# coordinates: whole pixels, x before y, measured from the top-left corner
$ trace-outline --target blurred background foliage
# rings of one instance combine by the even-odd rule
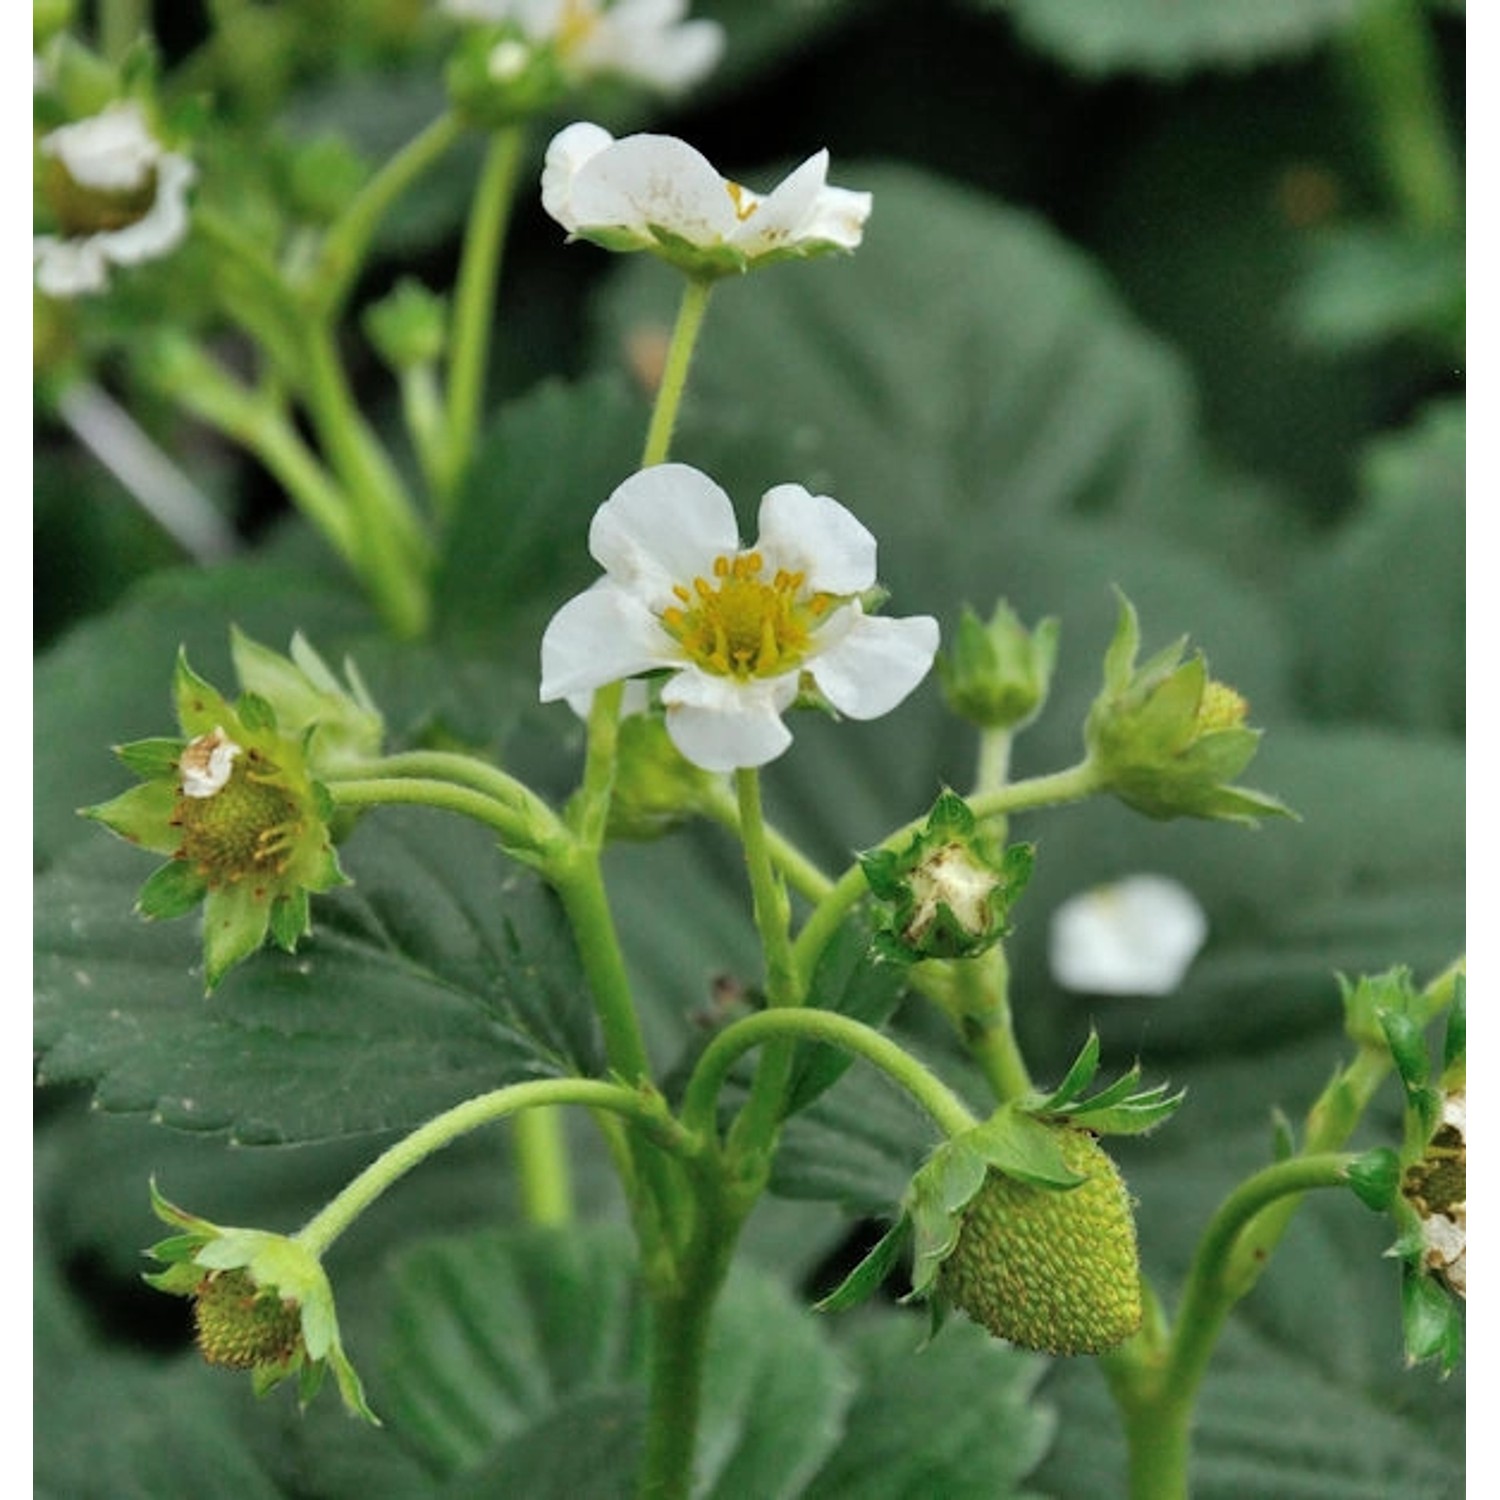
[[[1040,852],[1011,949],[1020,1032],[1039,1078],[1054,1076],[1093,1023],[1112,1058],[1189,1087],[1189,1103],[1161,1137],[1121,1147],[1151,1273],[1173,1286],[1211,1206],[1270,1153],[1272,1108],[1299,1118],[1344,1052],[1336,976],[1407,964],[1424,980],[1463,946],[1463,6],[1394,0],[1193,0],[1141,7],[1093,0],[715,0],[730,43],[721,72],[671,107],[600,96],[577,115],[682,135],[751,186],[826,145],[834,182],[875,192],[866,243],[851,260],[781,268],[716,294],[675,447],[750,509],[763,487],[790,478],[838,496],[872,526],[897,608],[954,622],[963,603],[1062,618],[1062,655],[1048,711],[1016,747],[1020,775],[1072,762],[1121,586],[1139,606],[1150,649],[1188,631],[1268,733],[1249,779],[1299,809],[1303,822],[1259,831],[1145,822],[1110,803],[1015,821]],[[176,648],[226,686],[228,624],[280,648],[300,628],[331,661],[353,654],[399,738],[483,746],[563,796],[582,740],[564,714],[535,707],[535,647],[547,615],[593,575],[582,543],[590,513],[633,465],[675,282],[666,269],[571,246],[524,192],[507,248],[486,436],[440,564],[439,619],[429,640],[397,645],[259,466],[163,406],[134,378],[129,301],[103,329],[39,302],[35,490],[37,990],[37,1493],[42,1496],[450,1496],[504,1492],[505,1475],[531,1474],[527,1495],[617,1496],[637,1437],[637,1329],[608,1173],[587,1130],[576,1131],[575,1169],[592,1224],[563,1251],[516,1232],[503,1144],[484,1135],[446,1152],[383,1202],[334,1258],[344,1337],[392,1431],[373,1435],[320,1405],[303,1418],[197,1366],[180,1308],[138,1283],[152,1172],[174,1199],[221,1221],[292,1226],[399,1129],[519,1068],[537,1049],[589,1065],[553,915],[481,839],[419,814],[361,827],[346,853],[356,886],[317,907],[315,941],[294,960],[264,955],[203,1000],[189,924],[147,930],[130,913],[143,862],[73,814],[120,787],[109,745],[164,731]],[[792,1127],[725,1311],[703,1493],[732,1496],[1118,1495],[1122,1448],[1093,1363],[1026,1360],[958,1328],[917,1356],[918,1327],[891,1307],[837,1323],[800,1311],[896,1200],[927,1139],[905,1105],[857,1067]],[[1404,1371],[1387,1226],[1345,1201],[1309,1204],[1223,1347],[1205,1393],[1196,1494],[1211,1497],[1448,1497],[1462,1492],[1462,1380]],[[446,32],[423,0],[208,0],[147,6],[175,98],[213,103],[214,153],[251,163],[271,203],[308,198],[392,150],[441,110]],[[620,914],[662,1071],[690,1045],[719,975],[756,976],[736,851],[710,829],[614,852]],[[765,779],[773,813],[831,868],[972,773],[972,746],[930,686],[880,725],[809,725]],[[1079,887],[1145,868],[1184,880],[1208,909],[1212,938],[1179,995],[1106,1001],[1059,990],[1046,968],[1046,917]],[[80,439],[76,394],[85,382],[125,408],[219,513],[234,555],[194,565]],[[481,142],[465,140],[394,207],[356,294],[358,307],[406,276],[451,285]],[[364,406],[400,452],[396,391],[351,321],[346,353]],[[896,1018],[907,1039],[961,1079],[965,1066],[933,1016],[910,1004]],[[1368,1138],[1388,1137],[1398,1105],[1382,1095]],[[479,1309],[462,1305],[469,1277],[495,1289]],[[587,1349],[567,1307],[596,1309]],[[539,954],[556,994],[530,989]]]

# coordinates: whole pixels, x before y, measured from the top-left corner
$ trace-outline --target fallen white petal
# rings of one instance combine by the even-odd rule
[[[1054,978],[1067,989],[1088,993],[1127,995],[1167,995],[1178,987],[1207,937],[1207,920],[1199,904],[1185,886],[1164,877],[1144,873],[1090,890],[1065,901],[1053,915],[1050,933],[1050,961]]]

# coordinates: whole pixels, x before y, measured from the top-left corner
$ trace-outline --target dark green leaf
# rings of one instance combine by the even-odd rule
[[[146,926],[131,912],[131,892],[140,872],[140,853],[110,842],[61,861],[43,879],[37,909],[37,1042],[43,1079],[93,1082],[100,1106],[115,1111],[145,1111],[182,1128],[225,1130],[244,1142],[278,1142],[411,1125],[468,1096],[524,1077],[598,1069],[592,1017],[565,925],[550,895],[504,860],[483,831],[439,814],[398,812],[361,826],[343,850],[355,884],[314,903],[314,933],[293,956],[259,953],[204,1000],[195,921]]]
[[[966,1321],[957,1321],[924,1345],[918,1320],[891,1314],[857,1321],[847,1338],[848,1351],[858,1365],[859,1385],[839,1447],[815,1477],[802,1500],[912,1500],[918,1496],[941,1496],[945,1500],[1005,1500],[1023,1495],[1021,1484],[1049,1447],[1055,1426],[1054,1413],[1034,1401],[1035,1387],[1047,1368],[1043,1361],[1019,1353]]]

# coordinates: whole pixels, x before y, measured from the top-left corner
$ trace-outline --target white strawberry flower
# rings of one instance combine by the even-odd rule
[[[580,121],[563,129],[548,146],[542,179],[543,206],[569,234],[617,251],[649,250],[694,275],[711,276],[744,271],[754,264],[857,248],[871,207],[871,194],[831,186],[827,184],[828,152],[819,150],[764,197],[721,175],[697,149],[674,137],[640,133],[617,140],[599,125]]]
[[[455,18],[515,26],[531,46],[554,46],[565,71],[576,83],[604,75],[627,78],[667,93],[683,89],[699,81],[716,66],[724,50],[723,27],[711,20],[686,20],[687,0],[511,0],[444,0],[442,8]]]
[[[192,163],[182,156],[165,150],[152,134],[139,103],[128,100],[114,103],[98,114],[57,128],[42,138],[38,147],[44,159],[41,187],[56,217],[58,233],[33,236],[33,255],[37,285],[49,296],[64,298],[106,290],[110,264],[131,265],[162,257],[180,245],[188,230],[187,191],[196,176]]]
[[[842,504],[792,483],[773,487],[761,500],[757,545],[743,550],[731,501],[713,479],[684,464],[665,464],[640,471],[620,485],[594,515],[588,547],[605,576],[562,607],[547,626],[541,647],[541,700],[575,699],[609,683],[650,673],[668,672],[660,692],[669,734],[684,758],[707,771],[726,771],[763,765],[783,753],[792,740],[781,716],[803,692],[816,693],[840,714],[868,720],[889,712],[917,686],[933,664],[939,629],[932,617],[888,618],[866,614],[860,598],[876,584],[876,539]]]
[[[1158,875],[1140,874],[1082,892],[1063,903],[1053,915],[1050,932],[1050,961],[1054,979],[1066,988],[1083,993],[1164,996],[1178,988],[1209,933],[1206,916],[1191,892],[1177,882]]]

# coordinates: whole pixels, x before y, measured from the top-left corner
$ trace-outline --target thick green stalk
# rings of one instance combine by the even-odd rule
[[[398,1179],[464,1134],[524,1110],[540,1106],[575,1104],[624,1116],[644,1126],[658,1145],[686,1153],[694,1144],[673,1120],[659,1097],[615,1083],[589,1079],[567,1078],[515,1083],[468,1100],[435,1117],[386,1150],[339,1192],[296,1236],[315,1256],[322,1257],[338,1237]]]
[[[525,143],[525,133],[519,125],[498,131],[489,146],[468,220],[456,290],[449,350],[446,441],[437,499],[443,514],[450,515],[457,490],[470,465],[483,407],[495,301],[505,237]]]
[[[881,1032],[848,1016],[811,1007],[762,1011],[734,1023],[719,1033],[701,1054],[684,1093],[680,1116],[685,1128],[695,1135],[709,1135],[714,1127],[717,1097],[734,1063],[753,1047],[786,1039],[830,1043],[863,1058],[887,1074],[924,1109],[947,1135],[958,1135],[978,1123],[957,1095],[922,1063]]]
[[[707,308],[713,285],[712,281],[689,278],[686,283],[671,337],[661,380],[656,395],[641,462],[642,469],[665,461],[668,455],[692,356]]]
[[[804,1001],[804,981],[794,958],[789,933],[790,912],[787,898],[771,860],[761,802],[758,770],[751,768],[736,771],[740,829],[749,876],[754,918],[766,966],[766,1003],[772,1009],[799,1007]],[[795,1049],[789,1041],[777,1040],[767,1047],[756,1075],[749,1098],[731,1136],[731,1147],[752,1160],[768,1156],[773,1148],[791,1078]]]
[[[337,317],[367,256],[375,230],[397,198],[456,142],[463,130],[458,117],[451,112],[440,115],[390,158],[370,177],[324,236],[311,289],[313,314],[328,323]]]
[[[481,791],[442,780],[413,777],[376,777],[368,779],[333,780],[326,784],[336,806],[353,808],[386,805],[412,805],[429,807],[470,817],[494,830],[509,854],[539,864],[556,856],[553,848],[538,849],[535,829],[530,819],[510,806]]]

